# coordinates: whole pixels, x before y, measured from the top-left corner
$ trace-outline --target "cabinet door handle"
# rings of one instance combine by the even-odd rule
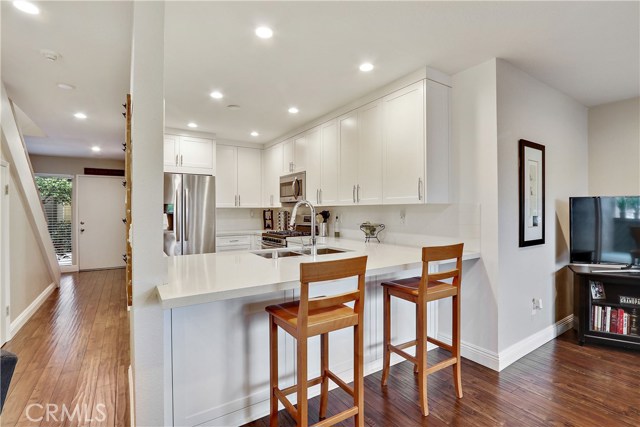
[[[179,158],[177,154],[176,153],[175,160],[175,165],[178,166],[179,164],[178,160]]]
[[[422,178],[419,177],[418,180],[418,200],[421,201],[422,199]]]
[[[184,165],[183,164],[183,155],[180,155],[180,166]]]
[[[358,183],[357,188],[357,201],[359,204],[360,200],[360,186]]]
[[[320,200],[319,203],[322,203],[322,189],[320,189],[319,192],[320,196]]]
[[[238,204],[239,208],[241,205],[241,201],[240,197],[242,196],[238,195]]]
[[[237,208],[238,204],[238,197],[236,194],[234,197],[234,206],[236,206]]]
[[[320,202],[319,189],[317,189],[316,192],[316,203],[319,204]]]
[[[352,196],[354,205],[356,202],[356,197],[355,193],[356,189],[356,187],[354,184],[352,191]]]

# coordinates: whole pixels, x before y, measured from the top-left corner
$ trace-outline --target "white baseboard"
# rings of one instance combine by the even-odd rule
[[[499,358],[497,353],[467,342],[461,339],[461,356],[474,362],[496,371],[499,371]],[[437,338],[446,344],[451,345],[452,339],[450,335],[440,333]]]
[[[10,323],[10,335],[9,339],[15,336],[15,335],[27,322],[37,311],[40,307],[51,294],[57,286],[56,283],[52,283],[46,287],[41,294],[37,296],[31,304]]]
[[[135,403],[134,394],[134,384],[133,379],[132,366],[130,365],[128,369],[129,397],[130,395],[130,426],[135,427],[135,410],[134,401]]]
[[[500,371],[524,356],[555,338],[573,327],[573,321],[574,315],[572,314],[563,319],[520,341],[512,345],[499,353],[499,367],[498,371]]]
[[[499,354],[474,345],[461,340],[461,356],[498,372],[504,369],[522,357],[572,328],[574,324],[574,317],[573,314],[524,339],[502,351]],[[439,339],[447,344],[451,344],[451,336],[446,334],[439,334]]]

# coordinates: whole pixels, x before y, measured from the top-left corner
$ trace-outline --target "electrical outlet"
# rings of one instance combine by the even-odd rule
[[[533,298],[532,301],[532,310],[531,314],[533,315],[537,314],[537,307],[536,298]]]
[[[543,306],[542,298],[540,298],[539,297],[537,306],[538,310],[542,310]]]
[[[400,223],[402,224],[406,224],[406,214],[405,210],[401,210],[400,213]]]

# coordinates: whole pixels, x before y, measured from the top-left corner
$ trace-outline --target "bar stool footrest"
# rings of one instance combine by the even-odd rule
[[[317,423],[312,425],[311,427],[327,427],[335,425],[340,422],[345,420],[359,413],[359,407],[353,407],[344,411],[332,416],[325,419]]]
[[[426,371],[427,375],[428,375],[445,368],[453,365],[457,363],[457,358],[455,357],[451,357],[432,366],[426,369]]]
[[[327,369],[326,376],[331,380],[351,396],[353,397],[354,396],[354,392],[353,388],[349,387],[346,383],[335,374]]]
[[[389,344],[389,351],[397,354],[414,364],[415,364],[419,363],[416,357],[412,356],[396,346]]]

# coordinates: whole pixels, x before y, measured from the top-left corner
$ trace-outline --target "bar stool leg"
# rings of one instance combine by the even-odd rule
[[[418,304],[415,305],[416,321],[416,340],[417,342],[420,338],[419,324],[418,320],[419,316],[419,308],[420,308]],[[419,371],[419,367],[417,362],[414,366],[414,374],[417,374]],[[416,355],[418,354],[417,351],[417,345],[416,348]]]
[[[270,331],[269,335],[270,343],[270,427],[278,427],[278,399],[275,394],[275,390],[278,386],[278,328],[272,315],[269,316],[270,326]]]
[[[383,369],[381,382],[382,386],[386,386],[388,378],[390,366],[390,353],[389,349],[391,332],[391,318],[390,295],[386,287],[383,287]]]
[[[320,369],[322,378],[320,403],[319,416],[320,420],[326,419],[326,413],[328,402],[328,392],[329,380],[327,374],[329,368],[328,364],[329,354],[329,333],[321,334],[321,365]]]
[[[453,366],[453,375],[456,394],[458,398],[462,398],[463,396],[461,380],[461,366],[460,343],[460,295],[455,295],[452,299],[452,310],[453,314],[452,325],[452,346],[453,352],[452,356],[456,358],[456,362]]]
[[[355,420],[354,425],[357,427],[364,427],[364,393],[363,370],[363,329],[360,324],[359,324],[354,327],[354,406],[358,406],[358,412],[355,416]]]
[[[426,347],[427,343],[426,322],[426,302],[422,301],[418,301],[417,304],[418,309],[416,322],[418,332],[416,350],[416,358],[418,362],[418,375],[419,397],[420,406],[423,416],[428,416],[429,412],[428,408],[427,391],[427,356]]]
[[[308,393],[307,384],[307,336],[298,336],[297,363],[297,409],[298,413],[297,426],[300,427],[308,427],[308,408],[307,391]]]

